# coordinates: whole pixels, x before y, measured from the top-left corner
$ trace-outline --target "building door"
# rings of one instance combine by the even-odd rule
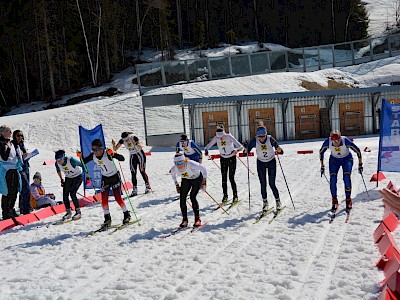
[[[296,139],[305,139],[320,138],[320,116],[319,105],[305,105],[303,106],[294,106],[295,120],[295,133]]]
[[[365,133],[364,124],[364,102],[352,102],[350,103],[339,103],[340,126],[340,130],[343,135],[349,135],[347,136],[356,135],[362,135]]]
[[[229,132],[228,125],[229,127],[228,120],[228,112],[229,111],[225,110],[224,111],[202,112],[203,125],[204,145],[208,144],[213,137],[215,136],[216,128],[217,125],[223,125],[225,128],[225,132]]]
[[[262,121],[266,127],[267,129],[268,134],[273,135],[271,136],[276,137],[275,126],[275,119],[274,108],[258,108],[256,109],[249,109],[248,113],[249,115],[249,123],[250,135],[250,139],[254,137],[256,134],[256,130],[258,122]]]

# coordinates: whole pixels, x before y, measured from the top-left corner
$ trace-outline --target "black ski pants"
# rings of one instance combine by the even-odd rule
[[[222,179],[222,184],[223,192],[224,196],[228,196],[227,183],[228,171],[229,173],[229,181],[230,181],[234,197],[237,197],[237,186],[234,180],[237,163],[237,159],[235,155],[229,158],[225,158],[221,157],[220,160],[221,171]]]
[[[7,186],[8,190],[8,194],[7,195],[3,195],[1,201],[2,215],[3,219],[8,219],[17,215],[16,214],[14,207],[16,202],[18,191],[19,184],[19,180],[18,171],[15,169],[11,169],[6,172],[5,180],[6,179]]]
[[[148,184],[148,177],[145,170],[146,166],[146,157],[143,149],[136,154],[131,154],[130,159],[130,168],[132,180],[133,187],[137,187],[137,168],[139,165],[139,173],[140,171],[142,177],[146,184]]]
[[[181,183],[180,196],[180,205],[182,216],[183,218],[187,218],[187,210],[186,199],[189,192],[190,190],[190,197],[195,217],[195,219],[199,218],[199,205],[197,200],[196,197],[201,187],[202,182],[203,178],[201,174],[198,178],[194,179],[187,179],[183,178]]]
[[[80,174],[79,176],[72,178],[70,178],[66,177],[65,180],[63,190],[63,202],[66,208],[67,209],[71,209],[70,205],[69,196],[70,196],[74,204],[75,208],[80,208],[78,199],[76,194],[82,183],[83,179],[83,178]]]
[[[266,181],[267,169],[268,171],[268,177],[269,185],[272,191],[275,198],[275,199],[279,199],[279,194],[278,190],[275,185],[277,168],[276,170],[276,160],[275,158],[268,162],[263,162],[257,159],[257,171],[260,183],[261,189],[261,194],[263,199],[267,199],[267,191],[266,187],[267,183]]]

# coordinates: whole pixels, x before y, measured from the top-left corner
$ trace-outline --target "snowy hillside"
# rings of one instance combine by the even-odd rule
[[[106,232],[86,237],[89,232],[98,228],[104,219],[100,205],[82,208],[83,218],[79,221],[60,226],[49,225],[61,216],[6,231],[0,235],[2,259],[0,263],[0,299],[332,299],[376,299],[382,274],[373,264],[380,257],[371,235],[382,215],[383,207],[374,184],[367,182],[376,169],[378,137],[356,137],[355,142],[362,149],[369,147],[373,152],[364,154],[365,177],[369,191],[368,197],[359,174],[353,169],[353,213],[349,224],[344,223],[343,209],[333,224],[327,222],[330,203],[329,187],[325,179],[320,177],[318,154],[322,141],[282,143],[284,154],[281,161],[296,209],[292,205],[281,171],[278,169],[277,186],[286,209],[273,223],[268,224],[269,217],[257,224],[252,224],[262,205],[257,176],[250,176],[250,211],[247,172],[244,166],[238,161],[236,177],[242,202],[227,215],[220,210],[214,212],[215,203],[204,193],[199,195],[201,219],[208,225],[191,235],[187,230],[164,240],[160,239],[178,226],[181,220],[180,211],[173,182],[168,174],[174,153],[172,149],[153,149],[146,165],[154,193],[138,197],[132,201],[142,225],[133,225],[112,235]],[[80,104],[56,109],[2,117],[0,121],[24,132],[29,149],[39,148],[41,154],[31,160],[31,173],[41,171],[45,187],[61,200],[61,188],[54,166],[45,166],[41,163],[46,159],[53,159],[53,151],[63,147],[70,155],[79,147],[78,124],[90,128],[102,122],[108,147],[112,138],[117,139],[122,131],[131,130],[143,140],[143,124],[140,97],[128,88],[126,93],[110,98],[90,100]],[[352,68],[337,70],[326,70],[310,74],[276,74],[200,83],[167,88],[173,92],[181,91],[189,98],[197,95],[234,94],[259,91],[260,80],[265,80],[264,91],[283,91],[282,81],[294,91],[301,90],[299,83],[304,76],[322,84],[328,76],[339,75],[350,82],[371,83],[380,69],[381,78],[396,76],[399,57]],[[222,197],[219,168],[211,161],[205,160],[204,164],[209,171],[208,192],[219,201]],[[113,223],[121,222],[122,214],[117,204],[113,201],[110,206]],[[342,208],[344,208],[344,191],[340,173],[338,188]],[[129,180],[129,166],[127,160],[121,164],[124,175]],[[296,150],[314,150],[312,155],[297,155]],[[400,175],[388,173],[388,179],[399,182]],[[120,77],[117,82],[123,86],[131,79]],[[139,177],[139,194],[144,192],[144,182]],[[255,172],[255,158],[250,158],[250,168]],[[127,150],[120,150],[122,154],[128,157]],[[153,119],[151,125],[157,125],[158,119]],[[194,217],[189,214],[191,224]]]

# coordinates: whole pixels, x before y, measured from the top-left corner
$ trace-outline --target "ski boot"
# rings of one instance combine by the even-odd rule
[[[195,216],[195,221],[193,227],[199,227],[203,224],[201,224],[201,219],[197,216],[196,218]]]
[[[104,222],[101,226],[101,228],[105,230],[111,226],[111,215],[109,214],[104,214],[105,221]]]
[[[73,217],[72,216],[72,220],[75,220],[73,221],[81,219],[81,212],[80,208],[76,208],[75,211],[75,213]]]
[[[278,199],[280,198],[276,199],[276,210],[278,211],[282,209],[282,207],[280,199]]]
[[[229,199],[228,201],[228,195],[224,195],[222,201],[222,205],[224,205],[228,204]]]
[[[185,218],[184,216],[183,219],[180,225],[178,226],[181,228],[186,228],[188,225],[188,221],[187,217]]]
[[[268,210],[269,206],[267,198],[265,199],[263,199],[263,210],[262,208],[263,212],[266,212]]]
[[[337,209],[339,205],[337,197],[333,197],[332,200],[332,205],[331,212],[334,213]]]
[[[138,187],[133,187],[132,192],[130,196],[132,197],[137,196],[138,193],[137,188]]]
[[[346,198],[346,213],[350,213],[350,211],[352,208],[352,202],[351,198]]]
[[[129,211],[125,211],[124,213],[124,217],[122,223],[122,224],[126,224],[130,222],[131,218],[130,212]]]
[[[62,221],[67,221],[65,220],[71,219],[72,216],[71,209],[67,209],[66,212],[66,214],[62,217]]]
[[[149,184],[150,183],[146,183],[145,194],[149,193],[150,191],[151,193],[151,188]]]
[[[234,196],[233,199],[232,204],[235,204],[239,202],[238,196]]]

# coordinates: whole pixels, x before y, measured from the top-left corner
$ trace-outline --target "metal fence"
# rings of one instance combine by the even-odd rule
[[[255,122],[262,119],[267,125],[268,130],[279,140],[296,140],[328,137],[330,131],[334,129],[340,129],[344,135],[353,136],[379,133],[379,117],[382,98],[394,103],[400,103],[400,86],[383,86],[382,87],[355,89],[289,93],[242,96],[230,96],[214,98],[208,98],[184,99],[182,105],[188,108],[189,116],[190,137],[195,140],[198,145],[204,146],[215,133],[215,125],[221,123],[225,125],[227,130],[242,142],[250,140],[254,135]]]
[[[236,54],[238,55],[163,62],[149,63],[137,65],[136,70],[140,93],[144,94],[147,90],[165,86],[211,80],[286,71],[309,72],[328,68],[354,65],[385,58],[400,55],[400,33],[387,36],[336,44],[294,49],[287,49],[278,51],[265,51],[249,54]]]

